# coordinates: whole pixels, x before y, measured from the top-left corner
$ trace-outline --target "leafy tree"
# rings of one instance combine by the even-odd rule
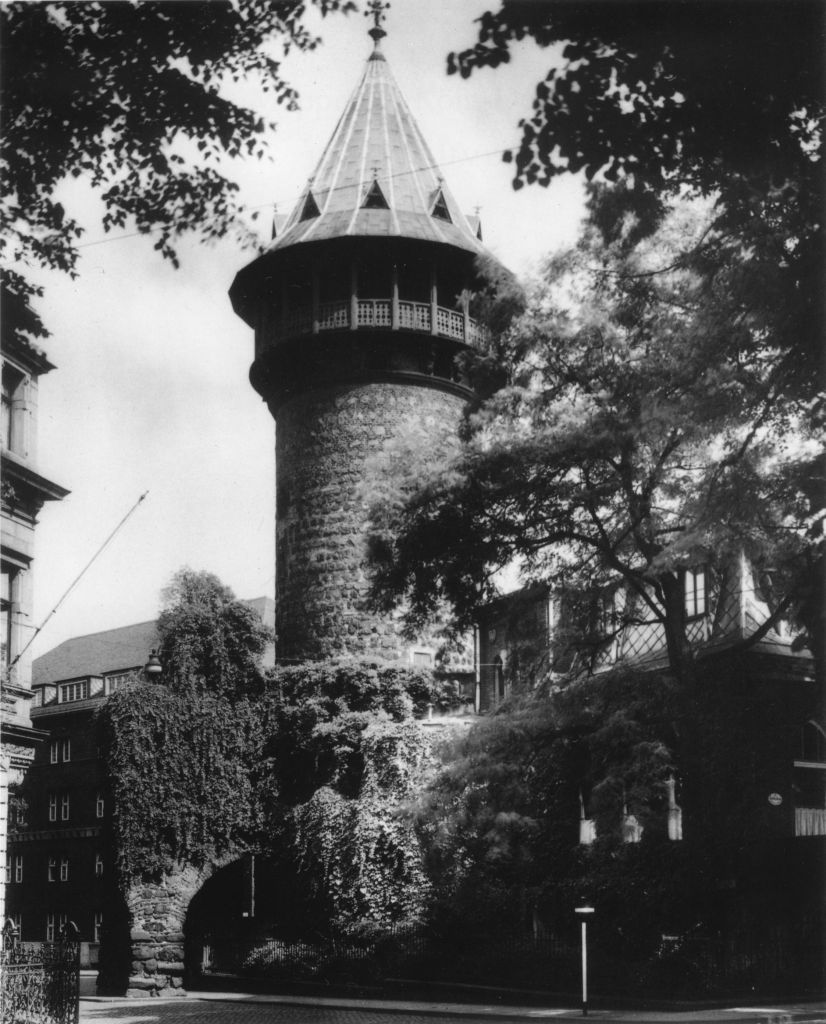
[[[184,568],[175,574],[163,593],[164,605],[157,624],[160,641],[160,656],[164,669],[164,678],[173,686],[191,686],[226,694],[260,691],[263,687],[261,656],[272,635],[253,608],[235,598],[234,593],[213,574]]]
[[[740,297],[744,310],[758,309],[767,317],[771,343],[788,354],[783,366],[784,386],[813,398],[824,391],[822,290],[818,286],[823,267],[821,135],[824,111],[823,55],[826,26],[822,5],[814,0],[788,2],[720,0],[680,3],[658,0],[618,4],[605,0],[541,4],[510,0],[481,18],[477,45],[449,57],[447,70],[465,75],[508,61],[512,44],[527,37],[543,47],[561,47],[561,59],[538,85],[532,113],[521,121],[522,142],[505,160],[515,160],[515,188],[534,181],[546,186],[556,174],[584,171],[586,177],[629,181],[643,206],[654,198],[688,194],[717,197],[716,237],[697,265],[710,281],[719,278]],[[736,332],[736,314],[729,325]]]
[[[460,625],[470,622],[479,603],[496,595],[496,572],[517,560],[526,578],[591,594],[595,599],[620,580],[629,597],[608,629],[643,620],[661,624],[672,670],[682,680],[693,676],[693,652],[687,639],[682,570],[697,564],[714,563],[722,573],[730,557],[744,547],[756,561],[804,564],[817,544],[808,533],[812,510],[805,491],[816,475],[819,447],[808,429],[805,401],[782,393],[775,371],[786,357],[769,346],[754,344],[749,324],[740,327],[741,349],[734,355],[728,335],[731,299],[679,258],[689,237],[699,248],[715,214],[702,206],[650,209],[647,224],[636,203],[626,204],[627,191],[599,188],[592,195],[589,223],[577,248],[548,262],[547,278],[524,315],[498,344],[508,379],[469,419],[462,451],[417,487],[402,463],[373,506],[375,593],[386,608],[404,598],[411,623],[424,620],[446,599],[456,608]],[[789,593],[775,614],[792,605]]]
[[[30,302],[43,291],[29,276],[30,269],[49,268],[75,274],[82,227],[62,203],[59,185],[68,178],[87,177],[107,207],[102,226],[107,230],[133,224],[139,232],[156,234],[155,248],[176,264],[175,241],[182,233],[193,230],[208,240],[232,232],[249,241],[236,197],[237,186],[227,174],[227,161],[242,156],[262,157],[266,151],[265,132],[275,127],[221,93],[221,84],[251,78],[290,110],[297,106],[297,97],[267,49],[273,39],[284,48],[312,49],[317,43],[302,24],[307,4],[302,0],[268,3],[249,0],[190,3],[153,1],[95,3],[54,2],[6,3],[0,9],[0,39],[2,43],[2,102],[0,116],[4,194],[0,224],[0,252],[4,269],[3,300],[6,328],[38,337],[48,332]],[[323,14],[353,5],[339,0],[312,0]]]

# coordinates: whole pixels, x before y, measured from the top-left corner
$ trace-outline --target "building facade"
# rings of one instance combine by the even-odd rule
[[[759,765],[752,770],[754,820],[766,820],[767,834],[804,839],[819,837],[826,845],[826,725],[823,694],[818,691],[811,654],[794,646],[794,636],[786,622],[779,621],[766,628],[773,611],[770,590],[743,556],[721,571],[704,565],[683,571],[687,633],[696,653],[698,677],[721,695],[728,691],[740,693],[739,710],[754,723],[754,745],[751,755]],[[586,604],[538,585],[506,595],[480,611],[478,626],[477,704],[482,712],[494,711],[513,694],[531,690],[539,681],[576,672],[606,675],[619,667],[631,667],[643,672],[668,672],[664,626],[632,607],[620,586],[596,596]],[[595,838],[585,793],[580,802],[580,840],[587,843]],[[675,822],[677,806],[673,787],[668,802]],[[672,838],[682,838],[682,824],[668,828]]]
[[[35,553],[35,536],[38,517],[45,503],[62,499],[69,491],[38,473],[37,440],[38,378],[55,368],[40,350],[16,336],[4,337],[2,363],[2,429],[0,459],[2,474],[2,510],[0,514],[2,592],[0,596],[0,786],[0,870],[6,877],[17,870],[8,860],[7,839],[10,816],[16,816],[16,789],[43,736],[42,732],[33,726],[30,714],[32,661],[28,646],[36,626],[33,620],[33,569]],[[8,916],[0,897],[0,921]]]

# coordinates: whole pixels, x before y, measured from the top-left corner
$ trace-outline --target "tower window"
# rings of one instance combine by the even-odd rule
[[[363,209],[388,209],[389,205],[381,189],[377,180],[374,180],[366,193],[362,206]]]
[[[301,222],[318,217],[320,215],[320,211],[311,191],[308,191],[299,220]]]
[[[452,219],[450,215],[444,195],[443,191],[440,187],[433,202],[431,210],[431,214],[434,218],[439,219],[452,223]]]

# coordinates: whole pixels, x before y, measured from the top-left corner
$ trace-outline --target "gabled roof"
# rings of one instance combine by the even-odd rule
[[[58,681],[124,671],[144,666],[153,648],[157,648],[159,641],[154,620],[68,639],[32,662],[32,685],[37,686]]]
[[[68,639],[32,662],[32,686],[39,686],[60,681],[139,669],[144,666],[152,650],[160,645],[154,620]],[[242,601],[258,614],[264,624],[270,627],[274,625],[274,601],[267,596]]]
[[[474,253],[484,253],[476,228],[458,207],[395,81],[383,55],[377,48],[368,60],[361,80],[350,98],[308,184],[283,228],[266,249],[269,254],[296,244],[348,236],[396,236],[449,244]],[[363,202],[375,181],[388,207]],[[307,216],[314,203],[318,209],[318,216]]]

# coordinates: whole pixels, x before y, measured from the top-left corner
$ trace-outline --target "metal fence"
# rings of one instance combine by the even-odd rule
[[[307,937],[251,936],[244,942],[216,936],[203,944],[202,973],[224,973],[279,982],[318,982],[347,985],[386,982],[464,984],[563,992],[576,991],[579,984],[580,950],[578,936],[557,937],[541,929],[492,933],[470,927],[443,931],[416,924],[379,930]],[[730,936],[727,941],[712,936],[664,936],[659,949],[642,958],[603,935],[589,947],[589,971],[594,992],[680,998],[778,990],[802,990],[823,979],[823,943],[801,934],[792,942],[789,936],[763,928],[760,934]]]
[[[4,1024],[78,1024],[79,1011],[80,942],[67,939],[56,943],[21,943],[9,942],[0,954],[0,1021]]]

